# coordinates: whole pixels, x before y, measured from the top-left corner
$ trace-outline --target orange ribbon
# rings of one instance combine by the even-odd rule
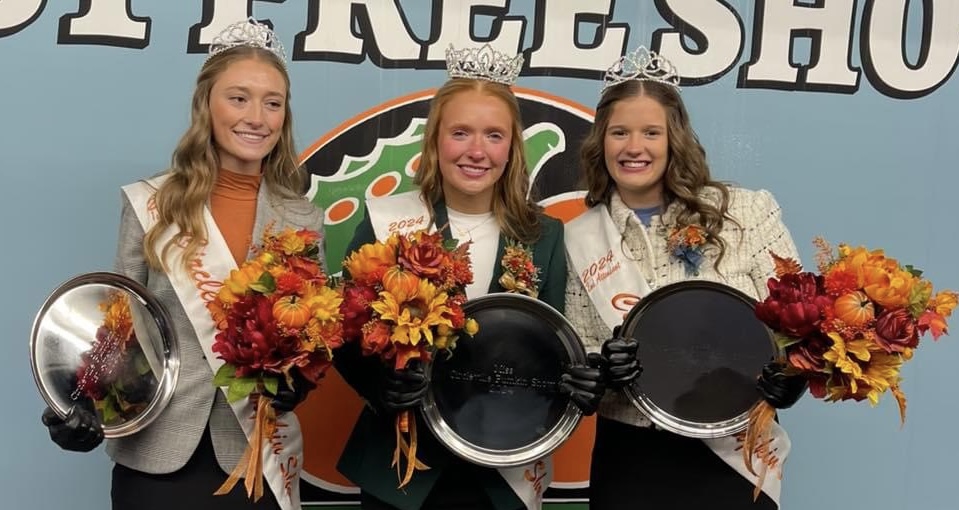
[[[400,482],[398,489],[402,489],[410,482],[415,470],[427,470],[431,468],[415,458],[418,446],[415,416],[408,410],[404,410],[397,415],[395,424],[396,436],[396,445],[391,466],[396,468],[398,478]],[[401,456],[406,459],[405,474],[401,468]],[[409,434],[409,441],[404,437]]]
[[[264,491],[263,484],[263,464],[262,441],[271,438],[276,428],[276,416],[273,407],[269,405],[269,399],[263,398],[257,398],[254,429],[245,452],[236,466],[227,479],[213,495],[225,495],[231,492],[242,475],[244,479],[244,485],[248,496],[256,503],[262,496]]]
[[[775,408],[763,400],[751,409],[749,414],[742,452],[744,462],[748,471],[758,478],[753,494],[755,502],[758,498],[771,462],[769,447],[770,440],[769,432],[776,414]],[[755,453],[763,462],[759,474],[753,469],[753,457]]]

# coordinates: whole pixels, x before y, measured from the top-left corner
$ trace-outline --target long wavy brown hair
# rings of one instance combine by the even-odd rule
[[[233,64],[245,60],[255,60],[269,63],[283,76],[286,86],[285,116],[277,144],[263,161],[263,180],[273,196],[292,198],[301,195],[306,188],[307,173],[299,165],[294,143],[290,102],[290,80],[284,65],[277,56],[267,50],[245,46],[239,46],[214,55],[205,62],[198,75],[192,101],[191,122],[174,151],[168,177],[159,187],[154,198],[159,220],[146,234],[143,242],[144,256],[149,266],[158,270],[171,271],[168,259],[170,249],[177,245],[183,246],[182,266],[186,269],[208,238],[203,219],[203,209],[208,201],[215,184],[220,164],[213,135],[209,102],[212,88],[221,74]],[[160,237],[172,225],[177,226],[177,233],[163,246],[158,256],[156,247]]]
[[[435,214],[431,206],[444,198],[443,181],[438,162],[439,127],[445,105],[457,94],[474,91],[499,99],[507,105],[512,119],[509,159],[503,174],[494,186],[492,211],[503,235],[524,243],[533,243],[538,240],[540,233],[538,214],[542,208],[527,197],[530,185],[518,100],[508,86],[483,80],[456,78],[447,81],[436,93],[432,99],[425,129],[422,154],[415,180],[430,210],[431,217],[435,220]]]
[[[728,215],[729,201],[729,190],[726,184],[712,179],[706,159],[706,153],[691,125],[690,118],[678,91],[674,87],[657,82],[631,80],[609,88],[604,92],[596,109],[595,120],[581,147],[580,161],[587,192],[586,204],[590,207],[600,204],[608,205],[615,185],[605,165],[604,139],[615,103],[625,99],[644,96],[658,102],[666,110],[668,145],[668,161],[664,175],[664,198],[667,205],[677,201],[681,206],[675,220],[679,227],[695,224],[702,226],[707,234],[707,242],[720,250],[715,266],[721,261],[726,249],[726,241],[719,235],[726,221],[737,222]],[[713,189],[718,195],[718,200],[705,199],[703,191]]]

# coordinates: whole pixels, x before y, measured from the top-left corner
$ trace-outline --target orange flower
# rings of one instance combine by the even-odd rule
[[[260,278],[264,271],[263,267],[257,260],[245,262],[239,269],[231,270],[229,277],[225,280],[217,296],[225,303],[230,304],[235,303],[238,298],[246,294],[250,291],[250,286],[256,283]]]
[[[373,355],[385,351],[391,345],[390,338],[391,331],[389,326],[386,322],[377,320],[365,324],[362,329],[363,335],[361,342],[361,347],[364,355]]]
[[[287,229],[282,232],[279,237],[279,247],[282,252],[287,255],[294,255],[302,252],[306,247],[306,243],[304,237],[296,234],[292,229]]]
[[[371,285],[377,283],[383,276],[388,268],[396,264],[396,251],[387,244],[377,242],[364,245],[350,255],[344,262],[344,267],[349,273],[351,278],[362,285]]]
[[[956,292],[950,291],[941,291],[929,300],[928,308],[932,309],[939,315],[943,317],[949,317],[959,301],[959,296]]]
[[[899,270],[897,265],[894,270],[890,270],[886,260],[878,264],[870,263],[863,265],[863,291],[874,301],[885,308],[893,308],[904,307],[909,304],[912,287],[916,278],[906,271]]]
[[[406,269],[423,278],[434,279],[438,278],[448,262],[448,255],[442,244],[442,238],[421,233],[414,236],[399,238],[399,263]]]

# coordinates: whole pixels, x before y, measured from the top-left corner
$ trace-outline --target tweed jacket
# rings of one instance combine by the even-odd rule
[[[683,262],[670,255],[667,246],[667,239],[680,207],[677,203],[670,204],[662,215],[653,216],[649,226],[645,226],[614,191],[609,206],[610,216],[623,238],[628,257],[634,260],[652,290],[669,284],[691,279],[709,280],[731,286],[756,299],[763,299],[768,295],[767,280],[775,274],[770,250],[781,256],[799,259],[792,237],[782,221],[781,209],[771,193],[764,190],[753,191],[740,188],[730,188],[729,214],[739,225],[726,221],[720,234],[726,244],[726,251],[718,270],[714,265],[720,251],[712,245],[706,249],[697,275],[687,275]],[[599,352],[604,341],[612,336],[611,330],[599,316],[572,264],[567,282],[565,314],[589,352]],[[637,426],[651,427],[649,419],[628,401],[623,392],[609,391],[602,401],[598,413],[602,416]],[[709,189],[700,196],[718,204],[718,193]],[[566,237],[566,244],[580,241]]]
[[[334,364],[345,379],[368,403],[357,422],[337,466],[340,472],[363,490],[402,510],[416,510],[420,507],[444,471],[464,462],[442,446],[425,425],[418,426],[419,444],[417,457],[431,468],[425,471],[417,471],[404,489],[398,491],[396,470],[389,468],[396,437],[393,431],[394,415],[380,406],[378,392],[381,378],[377,376],[381,363],[377,358],[359,356],[358,342],[349,342],[334,355]],[[540,216],[542,235],[532,247],[534,264],[540,269],[539,299],[563,313],[566,271],[562,224],[553,218]],[[496,509],[513,509],[524,506],[495,469],[482,469],[472,482],[485,490]],[[376,240],[368,212],[347,249],[348,254],[365,244]],[[503,270],[499,263],[505,251],[506,239],[500,235],[494,272],[489,287],[489,293],[505,292],[498,282]],[[436,225],[444,225],[449,221],[445,204],[437,202],[434,206]],[[420,424],[426,424],[420,414],[417,419]],[[449,230],[444,230],[444,237],[450,238]]]
[[[247,445],[247,440],[223,393],[212,385],[213,374],[204,356],[201,346],[167,275],[148,267],[143,255],[144,231],[125,193],[121,193],[122,207],[115,270],[143,284],[168,310],[178,338],[181,364],[178,381],[169,404],[156,420],[143,430],[133,435],[107,441],[107,453],[117,463],[147,473],[158,474],[174,472],[184,466],[194,452],[208,423],[218,463],[227,474],[236,466]],[[266,227],[272,224],[275,231],[288,227],[322,231],[323,212],[305,199],[286,199],[273,196],[264,182],[258,192],[256,214],[251,245],[257,243]]]

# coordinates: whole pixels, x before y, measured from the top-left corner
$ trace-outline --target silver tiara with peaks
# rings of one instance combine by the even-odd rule
[[[488,43],[479,48],[466,48],[458,50],[451,45],[446,51],[446,62],[449,78],[464,78],[484,80],[511,86],[519,76],[524,60],[522,54],[512,57],[504,53],[494,50]]]
[[[229,25],[214,38],[209,47],[208,59],[220,53],[233,48],[244,46],[264,49],[276,55],[282,63],[286,64],[286,57],[284,47],[277,39],[273,31],[268,25],[259,23],[255,18],[251,17],[246,20],[240,21]]]
[[[630,80],[659,82],[673,87],[678,91],[679,89],[680,77],[677,70],[669,60],[653,51],[649,50],[645,46],[641,46],[634,51],[623,56],[614,63],[605,73],[604,84],[601,93],[611,87]]]

